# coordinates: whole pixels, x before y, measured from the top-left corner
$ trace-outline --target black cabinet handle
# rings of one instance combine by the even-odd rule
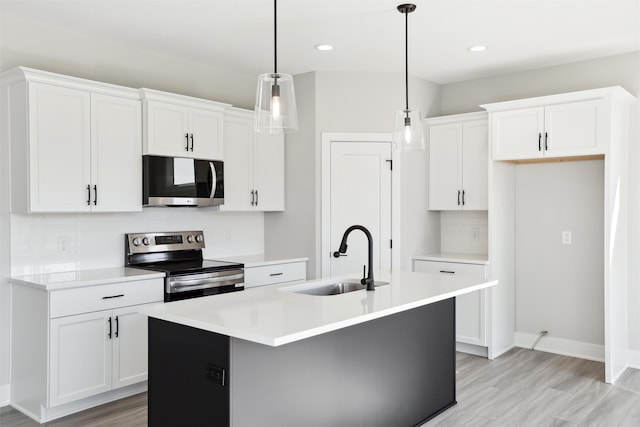
[[[122,297],[125,295],[123,294],[116,294],[118,295],[104,296],[102,298],[103,300],[117,298]]]
[[[191,150],[193,153],[194,147],[194,138],[193,133],[190,134],[191,144]]]
[[[97,185],[94,185],[94,205],[97,205]]]
[[[251,205],[254,206],[255,206],[255,191],[253,190],[251,190]]]
[[[463,189],[462,194],[462,205],[464,206],[466,202],[465,201],[465,192]]]
[[[543,134],[539,133],[538,146],[538,150],[541,151],[541,141],[542,135]]]
[[[119,317],[117,316],[116,315],[115,320],[116,326],[115,335],[116,339],[119,335]]]
[[[91,194],[91,190],[90,185],[87,185],[87,205],[90,205]]]
[[[440,273],[453,274],[455,274],[455,271],[444,270],[440,270]]]
[[[187,133],[185,134],[186,142],[185,151],[189,151],[189,134]]]
[[[258,206],[259,202],[259,197],[258,190],[255,190],[255,206]]]
[[[459,207],[461,203],[460,199],[461,193],[459,189],[458,191],[458,195],[457,204]]]
[[[109,328],[108,337],[110,340],[112,337],[112,320],[110,316],[108,319]]]
[[[280,276],[284,274],[281,272],[278,273],[271,273],[270,276],[272,277],[276,276]]]
[[[544,147],[545,145],[545,151],[548,151],[548,134],[549,133],[545,132],[545,142]]]

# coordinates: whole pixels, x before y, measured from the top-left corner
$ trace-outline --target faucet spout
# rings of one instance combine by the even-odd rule
[[[368,242],[368,269],[367,276],[361,279],[361,283],[367,286],[367,291],[375,291],[373,272],[373,241],[372,236],[368,229],[360,225],[351,225],[344,233],[338,251],[334,252],[333,256],[337,258],[346,253],[347,249],[347,239],[349,234],[354,230],[361,230],[366,235]]]

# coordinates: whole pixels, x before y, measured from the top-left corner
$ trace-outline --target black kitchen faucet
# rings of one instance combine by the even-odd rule
[[[368,272],[365,278],[363,270],[363,277],[360,283],[367,286],[367,291],[375,291],[373,272],[373,241],[372,236],[368,229],[360,225],[352,225],[345,231],[338,251],[333,252],[333,256],[337,258],[346,253],[347,249],[347,239],[349,234],[356,229],[363,231],[367,238],[368,242]]]

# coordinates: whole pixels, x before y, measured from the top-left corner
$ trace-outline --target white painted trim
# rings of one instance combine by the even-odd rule
[[[543,336],[535,346],[535,350],[579,358],[593,361],[604,362],[605,356],[605,346],[601,345],[581,342],[559,338],[551,336]],[[515,332],[515,346],[523,348],[531,348],[539,335],[521,332]]]
[[[0,386],[0,407],[2,407],[8,405],[10,401],[10,384],[3,384],[1,385]]]
[[[35,414],[26,410],[16,403],[12,402],[10,404],[13,408],[40,423],[51,421],[65,416],[85,410],[117,400],[128,397],[147,391],[148,387],[147,381],[146,381],[110,391],[73,402],[51,408],[46,408],[40,405],[40,414]]]
[[[640,350],[628,350],[628,367],[636,369],[640,369]]]
[[[460,342],[456,342],[456,351],[464,353],[478,356],[488,358],[488,349],[487,347],[470,344]]]
[[[328,255],[331,251],[330,240],[330,228],[324,225],[330,223],[330,204],[331,196],[330,192],[331,184],[330,178],[331,154],[330,146],[332,141],[353,142],[369,142],[392,143],[392,133],[322,132],[321,143],[321,248],[319,253],[322,279],[330,276],[330,259]],[[400,265],[400,234],[399,224],[396,225],[393,219],[400,217],[400,185],[399,181],[400,173],[400,167],[399,156],[392,150],[393,169],[392,180],[392,209],[391,218],[392,227],[391,234],[396,250],[392,250],[392,269]]]

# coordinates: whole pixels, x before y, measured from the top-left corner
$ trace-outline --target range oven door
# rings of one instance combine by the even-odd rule
[[[244,269],[233,269],[213,272],[178,275],[170,276],[165,279],[165,302],[174,301],[217,294],[240,291],[244,290]]]
[[[143,160],[143,206],[209,206],[222,205],[224,201],[224,177],[223,162],[215,160],[206,160],[187,158],[144,155]]]

